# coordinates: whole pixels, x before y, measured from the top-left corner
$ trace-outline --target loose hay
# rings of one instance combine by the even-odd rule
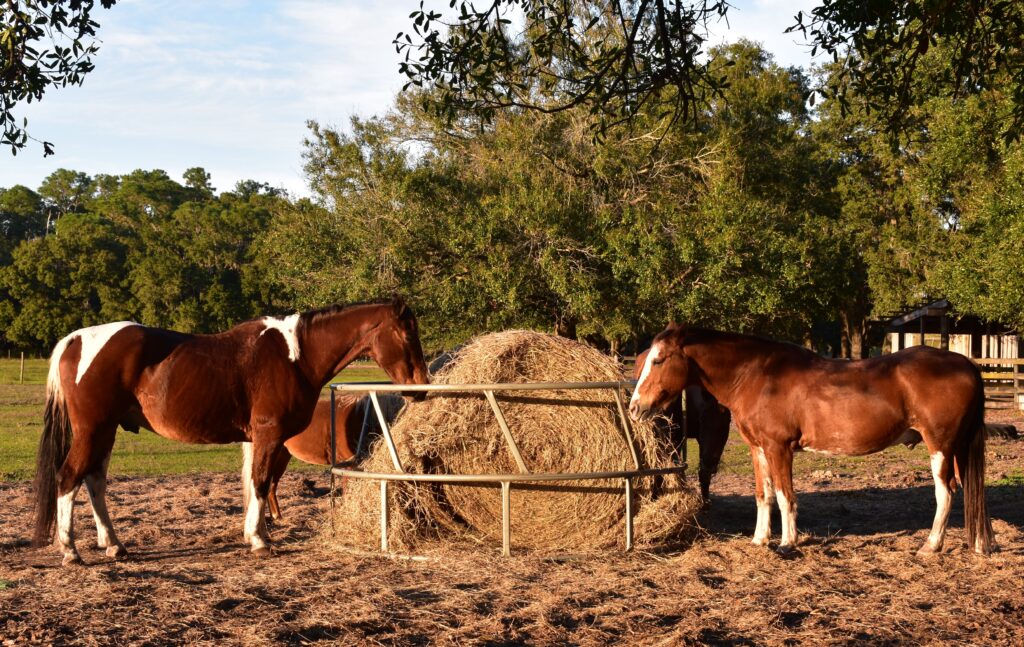
[[[527,467],[534,473],[620,471],[635,467],[620,427],[611,390],[551,391],[495,393]],[[391,428],[402,464],[408,472],[459,474],[519,473],[490,406],[481,394],[431,395],[425,401],[408,405]],[[605,480],[513,484],[511,495],[512,544],[515,549],[583,552],[623,546],[625,518],[623,480]],[[476,337],[454,355],[452,361],[434,376],[434,383],[450,384],[554,381],[575,382],[614,381],[622,379],[624,371],[617,361],[587,346],[564,338],[526,331],[509,331]],[[501,503],[499,487],[392,482],[389,486],[389,547],[408,551],[441,536],[494,544],[501,542]],[[675,475],[634,479],[635,542],[642,547],[684,540],[691,529],[700,500],[681,477]],[[349,478],[337,508],[332,541],[361,548],[379,547],[379,482]],[[657,436],[651,423],[633,424],[633,434],[641,468],[670,466],[673,458],[666,439]],[[386,445],[379,440],[362,468],[372,472],[396,472]]]

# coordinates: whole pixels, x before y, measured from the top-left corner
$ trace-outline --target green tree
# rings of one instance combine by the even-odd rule
[[[46,205],[47,215],[46,231],[50,231],[52,225],[64,215],[83,211],[92,193],[92,179],[84,173],[61,168],[49,175],[40,186],[39,193]]]
[[[6,264],[13,249],[22,241],[41,236],[45,233],[46,218],[41,196],[27,187],[17,185],[9,189],[0,190],[0,232],[4,236],[0,241],[0,264]]]
[[[130,272],[131,291],[138,303],[141,320],[145,323],[190,332],[217,332],[261,313],[261,303],[253,301],[245,283],[246,267],[250,262],[250,245],[270,219],[269,205],[259,198],[242,200],[232,194],[223,194],[220,198],[183,204],[154,231],[146,234],[144,254],[133,254]]]
[[[13,155],[26,146],[29,136],[25,128],[26,120],[19,124],[13,111],[19,102],[39,101],[48,90],[69,85],[81,85],[85,76],[94,69],[92,59],[98,50],[95,30],[98,26],[94,19],[94,0],[8,0],[0,5],[0,124],[4,128],[0,143],[10,146]],[[53,144],[43,141],[44,156],[53,155]],[[117,0],[100,0],[101,7],[111,8]]]
[[[128,250],[114,227],[96,216],[88,214],[73,214],[61,219],[54,235],[36,238],[22,243],[14,250],[11,264],[0,271],[0,286],[7,291],[11,300],[2,313],[9,319],[3,322],[7,339],[22,346],[48,348],[61,337],[75,329],[104,322],[134,317],[134,303],[128,288],[124,268]]]

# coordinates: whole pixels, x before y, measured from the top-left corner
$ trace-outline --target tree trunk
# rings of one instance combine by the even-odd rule
[[[853,359],[862,359],[867,357],[868,351],[865,342],[867,323],[867,318],[856,316],[844,311],[841,315],[842,333],[842,354],[844,358]]]

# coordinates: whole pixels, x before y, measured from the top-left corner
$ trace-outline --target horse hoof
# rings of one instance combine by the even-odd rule
[[[107,556],[118,560],[127,558],[128,553],[123,545],[117,545],[113,546],[107,547],[105,552]]]
[[[83,565],[83,561],[79,555],[77,553],[73,554],[65,554],[62,560],[62,566],[79,566]]]
[[[251,552],[254,557],[263,558],[270,557],[272,553],[269,547],[264,546],[262,547],[252,548]]]
[[[780,544],[776,550],[777,554],[782,557],[793,557],[799,554],[799,552],[795,545],[791,544],[785,545]]]
[[[758,546],[765,547],[769,545],[769,538],[759,538],[755,537],[752,541],[752,545]]]
[[[939,554],[942,550],[934,547],[929,544],[926,544],[917,551],[917,556],[922,557],[930,557]]]

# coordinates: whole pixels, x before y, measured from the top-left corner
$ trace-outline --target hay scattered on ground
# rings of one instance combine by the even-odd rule
[[[635,468],[626,440],[620,429],[612,393],[606,389],[581,391],[497,393],[499,404],[531,473],[619,471]],[[423,402],[408,405],[391,428],[403,466],[410,472],[460,474],[518,473],[518,468],[488,403],[480,394],[456,396],[433,394]],[[513,485],[511,500],[513,549],[583,552],[623,546],[625,517],[622,479]],[[572,340],[528,331],[510,331],[477,337],[456,353],[451,362],[434,376],[434,382],[442,384],[558,381],[573,382],[614,381],[622,379],[624,371],[616,360]],[[501,545],[500,489],[495,487],[392,483],[390,489],[389,545],[392,549],[410,551],[438,537]],[[674,477],[635,479],[635,542],[641,546],[654,546],[687,538],[700,501],[682,478]],[[380,545],[378,481],[348,479],[334,519],[332,541],[360,548],[376,548]],[[671,466],[672,450],[649,423],[633,425],[634,441],[641,468]],[[363,466],[367,472],[396,472],[386,445],[378,441]]]

